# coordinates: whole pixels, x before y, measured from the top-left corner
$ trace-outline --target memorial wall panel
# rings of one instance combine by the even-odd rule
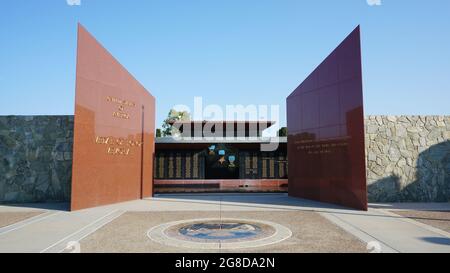
[[[278,151],[274,152],[245,151],[244,151],[239,152],[240,164],[240,172],[239,179],[287,179],[288,172],[287,168],[287,160],[286,153]]]
[[[155,155],[154,178],[160,180],[200,180],[205,179],[206,167],[205,152],[193,150],[183,151],[172,151],[158,151]],[[235,179],[287,179],[288,171],[287,156],[285,151],[268,152],[250,151],[240,151],[235,159],[236,164],[239,169],[239,177]],[[226,179],[224,178],[216,178],[219,179]],[[178,159],[178,164],[176,163]]]
[[[289,170],[289,195],[347,206],[367,211],[367,194],[365,165],[364,132],[360,35],[360,29],[357,27],[307,78],[287,99],[288,152]]]
[[[161,151],[156,153],[155,158],[155,166],[154,179],[169,179],[173,180],[196,179],[204,179],[204,159],[202,155],[202,151],[181,151],[177,152],[171,151]]]
[[[74,133],[71,204],[71,209],[75,210],[152,196],[154,140],[155,99],[134,77],[79,24],[78,36]]]

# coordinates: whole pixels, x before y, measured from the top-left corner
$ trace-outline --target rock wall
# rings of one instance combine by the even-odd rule
[[[73,116],[0,116],[0,203],[16,202],[20,203],[33,202],[68,201],[70,199],[73,133]]]
[[[450,116],[367,116],[366,121],[366,148],[368,193],[370,202],[450,202]]]

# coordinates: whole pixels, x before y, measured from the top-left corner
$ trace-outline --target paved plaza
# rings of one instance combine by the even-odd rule
[[[353,210],[323,203],[289,197],[285,194],[193,194],[191,195],[160,195],[153,198],[128,202],[72,212],[68,212],[68,204],[52,204],[4,205],[0,206],[0,252],[48,252],[53,253],[77,251],[86,252],[291,252],[297,253],[308,252],[443,252],[450,253],[450,203],[410,204],[370,204],[368,212]],[[180,227],[188,238],[170,238],[160,241],[150,234],[152,230],[161,229],[161,238],[176,231],[165,232],[165,227]],[[231,235],[235,236],[227,248],[224,238]],[[220,221],[228,222],[218,230],[214,229]],[[285,236],[279,236],[279,230],[285,231]],[[207,237],[216,240],[208,242]],[[226,226],[231,230],[222,230]]]

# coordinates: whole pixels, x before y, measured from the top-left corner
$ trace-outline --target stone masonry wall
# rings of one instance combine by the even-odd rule
[[[367,116],[366,121],[366,148],[368,193],[370,202],[450,202],[450,116]]]
[[[6,203],[15,202],[19,203],[34,202],[67,201],[70,199],[73,133],[73,116],[0,116],[0,203]]]

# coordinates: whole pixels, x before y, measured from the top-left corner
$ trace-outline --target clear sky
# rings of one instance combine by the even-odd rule
[[[158,127],[172,106],[178,104],[193,105],[193,96],[202,96],[205,104],[280,104],[281,124],[285,124],[285,99],[324,58],[360,23],[362,32],[365,114],[450,114],[450,0],[381,0],[381,5],[369,5],[367,0],[214,0],[81,0],[81,5],[68,5],[66,0],[1,0],[0,8],[0,115],[74,114],[76,39],[77,21],[83,24],[157,99],[157,123]]]

